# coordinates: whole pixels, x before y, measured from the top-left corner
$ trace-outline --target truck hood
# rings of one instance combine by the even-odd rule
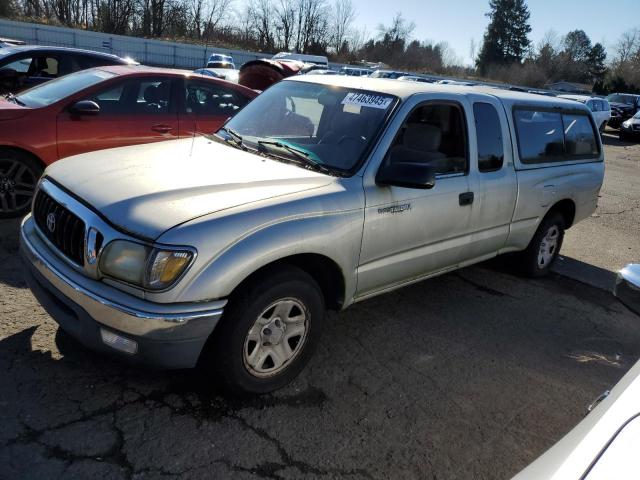
[[[56,162],[46,169],[45,175],[90,205],[113,224],[135,235],[148,239],[155,239],[168,229],[197,217],[242,205],[325,186],[334,181],[333,177],[245,152],[210,140],[204,137],[177,140],[99,151],[75,156]]]

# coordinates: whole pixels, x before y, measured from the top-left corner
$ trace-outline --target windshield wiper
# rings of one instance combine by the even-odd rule
[[[26,106],[26,104],[20,100],[12,93],[7,93],[5,96],[5,98],[9,101],[16,103],[18,105],[22,106]]]
[[[243,149],[245,149],[244,145],[243,144],[243,137],[235,131],[227,127],[222,127],[219,129],[225,132],[233,139],[233,143],[237,146]]]
[[[298,163],[329,175],[335,175],[335,172],[311,158],[309,153],[301,149],[296,148],[290,145],[278,141],[258,140],[257,145],[262,148],[264,152],[268,146],[273,146],[285,150],[289,153],[293,154],[296,159],[302,161]]]

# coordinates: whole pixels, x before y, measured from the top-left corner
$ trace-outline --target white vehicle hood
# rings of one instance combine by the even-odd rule
[[[242,205],[325,186],[335,181],[333,177],[292,165],[268,159],[200,137],[104,150],[75,156],[56,162],[47,168],[45,174],[99,212],[111,223],[133,234],[153,240],[170,228],[197,217]]]
[[[609,447],[609,443],[629,420],[640,414],[640,360],[627,373],[611,391],[610,395],[606,398],[572,430],[534,462],[513,478],[513,480],[577,480],[582,479],[593,463],[605,449],[617,448],[615,440]],[[626,457],[617,462],[616,468],[620,471],[629,474],[623,478],[637,478],[637,472],[631,470],[631,465],[638,465],[634,457]],[[620,478],[610,471],[604,478]],[[603,478],[600,474],[587,477],[587,480]]]

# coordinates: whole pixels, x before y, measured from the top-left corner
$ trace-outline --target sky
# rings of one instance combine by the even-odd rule
[[[390,0],[352,0],[357,13],[353,27],[360,28],[366,27],[369,36],[374,36],[380,23],[388,25],[396,12],[402,13],[403,17],[415,23],[412,39],[422,40],[430,40],[434,42],[446,41],[454,49],[457,56],[465,64],[471,64],[470,51],[470,44],[472,37],[478,45],[478,50],[489,19],[484,15],[488,10],[488,0]],[[531,12],[530,23],[532,30],[529,36],[534,45],[552,28],[561,36],[574,29],[584,30],[591,39],[592,43],[600,42],[606,47],[609,58],[615,54],[615,44],[621,33],[634,28],[640,28],[640,0],[527,0]]]

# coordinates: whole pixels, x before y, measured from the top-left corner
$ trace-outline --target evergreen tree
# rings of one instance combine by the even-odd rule
[[[607,73],[607,69],[605,65],[606,56],[606,52],[602,44],[596,43],[588,54],[586,62],[588,67],[589,73],[592,78],[601,82]]]
[[[569,32],[565,37],[563,42],[565,51],[570,62],[586,62],[590,53],[592,48],[591,41],[587,35],[583,30],[575,30]]]
[[[486,72],[487,68],[492,65],[507,65],[515,63],[521,63],[530,45],[530,41],[528,38],[531,28],[529,24],[530,12],[524,0],[490,0],[489,4],[490,10],[486,15],[490,18],[490,22],[485,33],[482,47],[477,60],[477,66],[482,73]]]

